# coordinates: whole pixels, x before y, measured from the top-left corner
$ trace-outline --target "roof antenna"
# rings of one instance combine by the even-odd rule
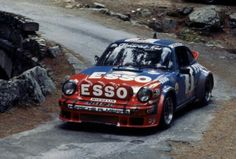
[[[155,32],[153,36],[153,39],[157,39],[157,33]]]

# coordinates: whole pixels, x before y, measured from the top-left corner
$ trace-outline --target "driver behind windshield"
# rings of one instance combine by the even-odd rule
[[[123,43],[118,45],[116,44],[111,45],[106,51],[104,55],[98,63],[97,65],[106,66],[126,66],[144,68],[150,68],[148,67],[155,68],[170,68],[171,66],[170,60],[171,56],[171,51],[170,49],[166,47],[162,47],[150,44],[133,44]]]

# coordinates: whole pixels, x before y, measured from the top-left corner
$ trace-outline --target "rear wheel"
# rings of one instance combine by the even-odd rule
[[[208,104],[209,104],[209,103],[211,100],[212,94],[213,84],[211,80],[210,79],[209,77],[206,81],[204,91],[204,97],[203,95],[201,102],[203,106],[204,104],[204,106]]]
[[[167,96],[164,101],[163,109],[161,119],[161,127],[165,129],[170,127],[172,125],[174,116],[174,102],[172,97],[171,96]]]

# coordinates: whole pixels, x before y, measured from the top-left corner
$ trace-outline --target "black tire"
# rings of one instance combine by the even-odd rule
[[[163,108],[162,113],[160,124],[161,128],[166,129],[170,127],[171,127],[172,124],[174,119],[174,101],[172,97],[171,96],[167,96],[164,100]]]
[[[212,94],[213,85],[213,81],[209,78],[207,78],[205,83],[204,94],[201,100],[200,99],[200,103],[203,105],[201,106],[205,106],[209,104],[211,100]]]
[[[212,4],[216,2],[216,0],[204,0],[204,2],[208,4]]]

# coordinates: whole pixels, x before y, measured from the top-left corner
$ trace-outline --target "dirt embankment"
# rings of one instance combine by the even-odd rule
[[[230,100],[232,101],[223,102],[222,104],[222,108],[218,110],[215,114],[215,118],[211,123],[209,130],[207,132],[203,134],[203,138],[200,142],[194,143],[183,143],[173,142],[172,144],[174,148],[173,153],[172,151],[172,156],[177,159],[231,159],[235,159],[236,153],[236,132],[235,134],[236,127],[235,123],[236,119],[236,111],[235,106],[236,100]]]
[[[47,66],[45,67],[50,69],[52,73],[52,77],[56,85],[56,93],[47,97],[45,102],[40,105],[20,105],[16,106],[8,111],[4,113],[0,114],[0,138],[8,136],[12,134],[18,133],[24,131],[32,129],[40,124],[41,124],[53,118],[51,117],[59,112],[58,101],[61,95],[61,83],[66,75],[71,75],[73,74],[73,70],[71,66],[68,62],[65,53],[70,52],[64,49],[63,53],[56,58],[55,59],[47,58],[42,61],[42,62]]]

